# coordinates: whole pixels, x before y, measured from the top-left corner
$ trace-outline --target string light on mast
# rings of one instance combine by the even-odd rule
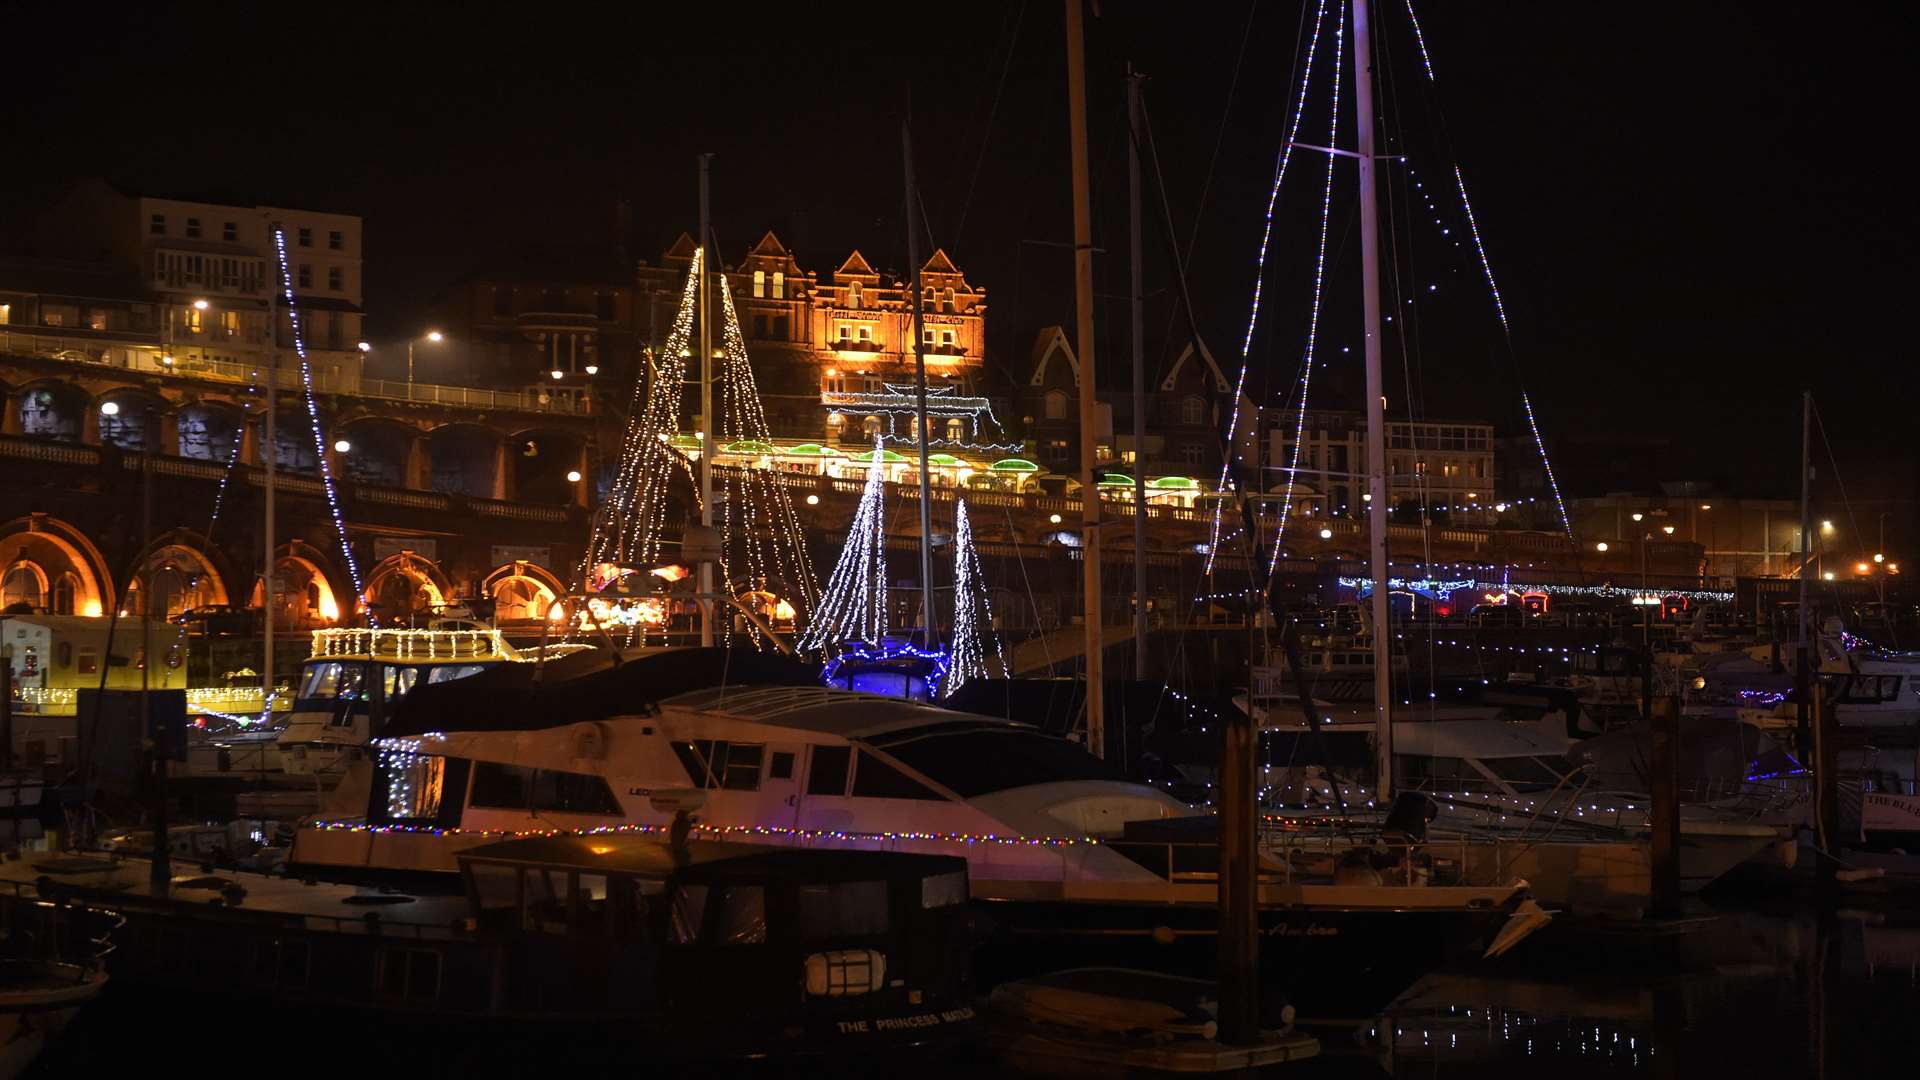
[[[813,617],[799,641],[801,650],[821,650],[852,640],[880,644],[887,630],[887,579],[884,544],[884,454],[881,439],[876,435],[867,481],[840,558],[822,593]]]
[[[956,502],[954,605],[949,667],[939,691],[943,697],[951,694],[971,678],[994,676],[996,672],[989,664],[989,659],[1004,673],[1005,663],[1000,642],[993,628],[993,616],[981,569],[965,499]]]
[[[1327,0],[1319,0],[1286,141],[1281,148],[1265,212],[1262,237],[1256,260],[1256,276],[1247,327],[1242,343],[1241,360],[1225,444],[1230,455],[1240,425],[1240,415],[1250,363],[1250,351],[1260,311],[1264,284],[1264,270],[1272,235],[1275,209],[1303,118],[1305,102],[1326,13]],[[1212,516],[1205,572],[1210,574],[1220,545],[1222,513],[1224,500],[1217,501]],[[1217,492],[1224,495],[1229,488],[1229,464],[1223,461]]]
[[[295,350],[299,360],[303,391],[316,457],[316,462],[342,554],[356,597],[365,596],[365,590],[348,537],[340,504],[328,460],[327,442],[323,434],[313,387],[310,364],[304,338],[299,308],[296,300],[286,246],[284,229],[276,225],[273,231],[284,297],[289,317]],[[277,452],[277,447],[268,447],[267,453]],[[269,326],[269,335],[275,331]]]

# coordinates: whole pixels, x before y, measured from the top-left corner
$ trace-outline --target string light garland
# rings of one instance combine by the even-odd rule
[[[1425,70],[1430,82],[1438,81],[1420,23],[1414,9],[1412,0],[1406,0],[1406,9],[1416,42]]]
[[[989,677],[994,673],[988,666],[989,655],[1002,672],[1006,667],[979,561],[966,500],[956,499],[954,545],[955,569],[950,668],[940,687],[940,696],[949,696],[970,679]]]
[[[722,535],[721,579],[730,596],[773,588],[792,607],[797,623],[807,623],[820,593],[805,546],[805,533],[782,474],[765,457],[717,474],[725,494],[719,513]],[[749,444],[771,448],[771,435],[729,286],[723,280],[718,284],[723,320],[723,351],[721,367],[719,445]],[[763,644],[760,626],[748,620],[746,633],[757,645]],[[728,620],[724,636],[731,638],[734,620]]]
[[[1279,560],[1292,503],[1302,454],[1312,372],[1325,289],[1325,278],[1336,155],[1330,151],[1325,155],[1327,160],[1320,231],[1315,268],[1312,300],[1300,382],[1300,398],[1291,465],[1287,473],[1286,488],[1267,570],[1269,580]],[[1345,10],[1342,6],[1333,40],[1334,52],[1328,146],[1332,148],[1337,138],[1340,109]]]
[[[853,647],[838,653],[823,666],[822,683],[831,687],[840,685],[837,681],[840,670],[845,663],[880,663],[903,659],[925,661],[933,666],[925,681],[929,697],[945,696],[943,688],[952,665],[952,656],[945,648],[923,649],[904,641],[887,641],[870,648]]]
[[[348,536],[328,458],[328,442],[323,434],[299,308],[294,291],[284,229],[276,224],[273,230],[284,297],[290,322],[295,350],[299,360],[303,392],[316,454],[316,460],[324,491],[343,557],[356,597],[364,597],[366,592]],[[266,447],[266,453],[277,454],[277,446]],[[374,621],[373,613],[369,609],[368,620]],[[274,327],[269,327],[269,336],[276,332]],[[269,371],[269,379],[276,373]],[[265,572],[273,572],[270,565]]]
[[[1265,267],[1273,230],[1275,208],[1292,155],[1304,113],[1304,107],[1326,14],[1327,0],[1319,0],[1286,140],[1280,150],[1264,216],[1262,236],[1256,258],[1256,273],[1247,326],[1242,342],[1240,364],[1225,443],[1230,455],[1240,424],[1240,415],[1250,363],[1251,346],[1261,309]],[[1220,545],[1223,501],[1214,506],[1204,573],[1211,575]],[[1225,495],[1229,489],[1229,462],[1223,461],[1217,488],[1217,494]]]
[[[839,560],[821,595],[814,616],[800,639],[799,648],[806,651],[825,649],[848,641],[883,642],[887,628],[887,581],[884,528],[885,467],[881,440],[876,436],[866,483]]]
[[[923,831],[855,831],[757,825],[718,825],[699,821],[692,825],[691,834],[717,838],[768,837],[805,841],[888,842],[912,841],[1042,847],[1102,847],[1103,841],[1093,836],[1069,837]],[[586,829],[468,829],[395,823],[373,824],[357,821],[320,821],[304,827],[329,832],[416,835],[441,837],[508,838],[627,835],[670,835],[673,825],[619,824]]]
[[[704,265],[704,248],[695,248],[678,308],[660,354],[648,354],[648,371],[637,374],[620,455],[607,497],[595,514],[579,577],[585,592],[594,567],[609,564],[621,567],[647,566],[660,561],[670,484],[677,470],[691,477],[688,460],[670,442],[678,432],[681,391],[690,358],[698,288]],[[644,624],[630,628],[630,644],[646,644],[651,627]]]

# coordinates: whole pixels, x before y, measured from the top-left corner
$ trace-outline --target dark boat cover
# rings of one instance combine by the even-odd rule
[[[379,737],[415,736],[431,732],[546,729],[615,716],[649,713],[662,700],[690,691],[726,686],[818,686],[819,667],[745,647],[687,648],[630,651],[615,665],[615,653],[600,648],[542,664],[507,662],[467,678],[419,686],[395,709]]]

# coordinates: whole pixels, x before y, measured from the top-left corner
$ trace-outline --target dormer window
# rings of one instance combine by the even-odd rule
[[[775,271],[772,275],[772,294],[773,298],[784,298],[784,274],[780,271]]]
[[[752,295],[757,298],[763,298],[766,294],[766,280],[764,271],[754,270],[752,277]]]
[[[848,294],[848,306],[852,309],[859,309],[862,305],[862,285],[858,281],[851,283]]]
[[[955,311],[955,293],[953,289],[947,288],[942,295],[942,311],[950,313]]]

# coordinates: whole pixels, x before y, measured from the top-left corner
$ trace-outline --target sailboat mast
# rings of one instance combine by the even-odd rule
[[[1386,800],[1393,795],[1391,627],[1389,623],[1387,537],[1388,519],[1385,444],[1385,411],[1382,369],[1382,321],[1379,272],[1379,229],[1376,187],[1373,89],[1367,0],[1352,0],[1356,89],[1355,96],[1363,289],[1365,379],[1367,398],[1367,483],[1371,495],[1369,511],[1372,634],[1375,671],[1374,681],[1377,769],[1376,800]]]
[[[1093,259],[1086,112],[1082,0],[1065,0],[1070,132],[1074,210],[1075,273],[1081,474],[1083,581],[1087,726],[1087,748],[1098,757],[1106,757],[1103,704],[1103,671],[1100,578],[1101,564],[1101,513],[1096,474],[1097,415],[1093,299]]]
[[[276,262],[274,282],[268,293],[264,410],[262,429],[264,444],[261,453],[263,469],[262,668],[263,720],[271,721],[274,689],[274,657],[275,481],[277,458],[276,436],[278,331],[277,315],[280,290],[286,286],[279,276]],[[268,221],[268,242],[277,246],[280,223]]]
[[[905,218],[910,269],[909,302],[912,315],[910,323],[916,367],[917,393],[916,425],[919,460],[919,493],[920,555],[924,644],[929,651],[937,646],[932,569],[932,545],[927,402],[928,398],[924,334],[925,303],[922,298],[921,265],[915,216],[917,201],[914,177],[910,119],[903,119],[902,131],[905,195]]]
[[[701,449],[699,476],[701,503],[701,525],[710,529],[714,522],[712,468],[717,443],[712,405],[711,270],[714,254],[710,247],[709,194],[709,169],[711,154],[699,154],[698,159],[699,195],[698,213],[700,278],[699,285],[700,389],[700,435]],[[715,641],[714,624],[716,614],[712,562],[704,560],[700,563],[698,584],[701,597],[701,647],[712,647]]]
[[[1803,392],[1803,434],[1800,467],[1801,494],[1800,549],[1796,644],[1795,686],[1802,738],[1806,736],[1808,708],[1807,692],[1811,677],[1811,659],[1809,645],[1811,619],[1810,602],[1810,585],[1812,572],[1810,491],[1811,473],[1810,455],[1811,449],[1812,397],[1809,390]]]
[[[1144,313],[1143,252],[1139,142],[1142,127],[1140,89],[1144,77],[1130,68],[1127,77],[1130,243],[1130,332],[1132,352],[1133,401],[1132,429],[1134,452],[1132,473],[1134,493],[1134,678],[1147,679],[1147,570],[1145,470],[1146,392],[1144,348]]]

